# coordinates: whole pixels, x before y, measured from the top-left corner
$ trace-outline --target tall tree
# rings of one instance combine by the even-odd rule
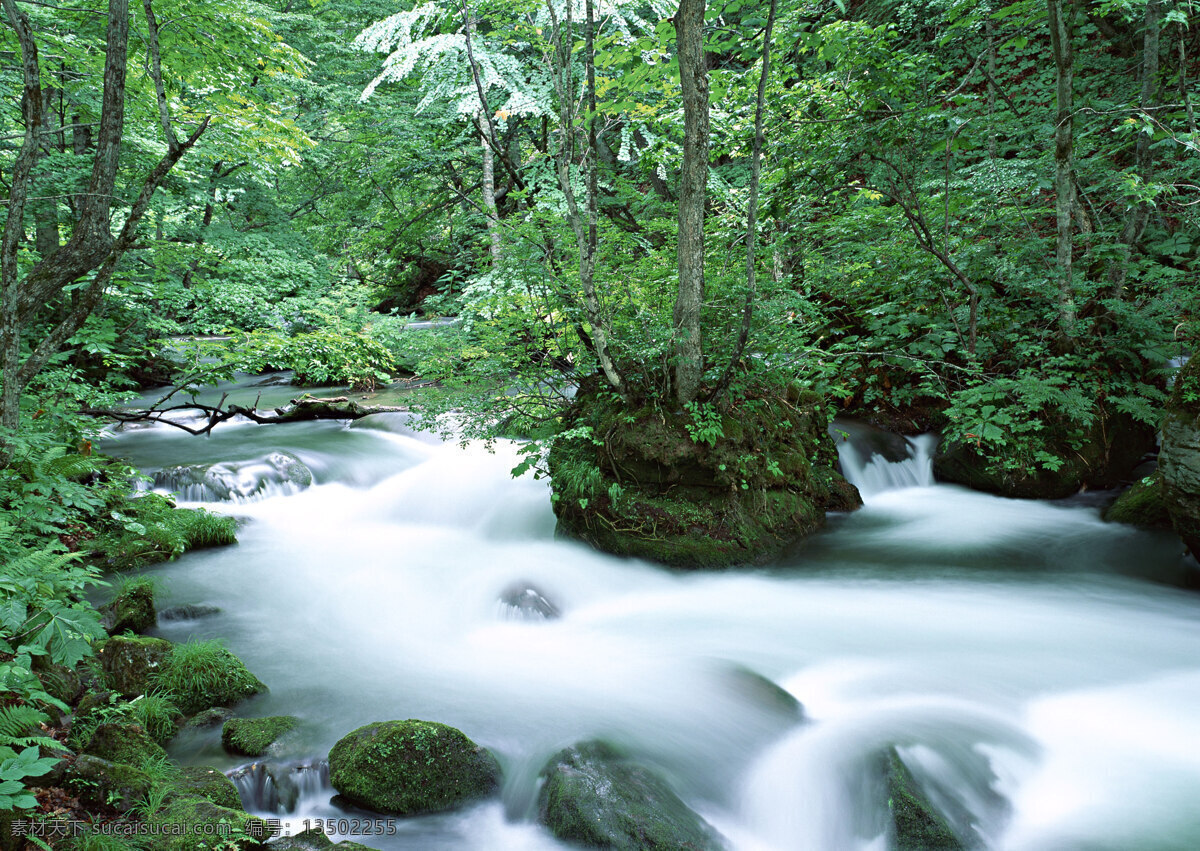
[[[1076,202],[1074,171],[1074,55],[1073,46],[1076,0],[1047,0],[1052,51],[1054,60],[1056,97],[1055,104],[1054,139],[1056,215],[1056,259],[1058,319],[1060,331],[1068,338],[1074,334],[1076,318],[1073,276],[1073,213]]]
[[[678,211],[678,292],[674,308],[675,346],[675,395],[680,404],[693,401],[698,394],[704,370],[701,310],[705,293],[705,234],[704,229],[709,163],[709,82],[704,43],[705,0],[681,0],[674,20],[677,37],[677,53],[681,82],[684,117],[684,139]]]

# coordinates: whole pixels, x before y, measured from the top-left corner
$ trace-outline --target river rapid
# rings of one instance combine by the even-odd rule
[[[450,723],[496,754],[506,773],[501,797],[455,813],[390,821],[387,835],[343,835],[378,849],[521,851],[566,848],[536,823],[537,773],[555,751],[581,739],[602,737],[622,745],[662,772],[681,796],[741,851],[885,849],[886,801],[866,778],[875,755],[894,745],[938,802],[986,848],[1040,851],[1196,849],[1200,836],[1200,596],[1163,584],[1185,570],[1178,538],[1103,523],[1094,505],[1006,500],[931,482],[928,439],[913,441],[908,459],[891,464],[840,432],[843,465],[867,500],[771,567],[691,574],[606,556],[556,537],[546,482],[511,478],[517,447],[445,444],[409,430],[405,415],[381,415],[355,423],[225,424],[203,439],[163,426],[116,432],[102,447],[151,472],[171,465],[244,461],[282,450],[309,466],[315,482],[305,490],[267,487],[249,499],[205,505],[245,519],[237,546],[195,553],[147,572],[161,578],[160,605],[207,604],[222,610],[211,618],[163,622],[157,632],[171,640],[220,637],[272,691],[238,708],[241,715],[294,714],[303,724],[275,757],[274,780],[220,751],[219,731],[179,736],[171,748],[179,760],[235,770],[249,808],[299,829],[304,819],[353,817],[334,806],[319,761],[344,733],[371,721],[416,718]],[[502,596],[533,588],[562,614],[546,620],[501,602]],[[796,724],[754,674],[768,678],[801,701],[809,722]],[[293,783],[293,801],[274,787]]]

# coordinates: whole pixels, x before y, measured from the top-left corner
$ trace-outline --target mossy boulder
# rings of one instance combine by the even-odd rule
[[[934,473],[938,480],[1010,498],[1057,499],[1073,495],[1083,488],[1096,489],[1113,488],[1130,479],[1133,469],[1155,445],[1155,429],[1125,414],[1100,411],[1088,429],[1078,433],[1059,423],[1048,423],[1042,434],[1041,449],[1063,461],[1058,470],[1050,470],[1030,458],[1001,449],[988,456],[973,442],[958,443],[946,442],[939,447],[934,459]]]
[[[1194,556],[1200,559],[1200,360],[1192,358],[1177,374],[1172,393],[1168,401],[1162,428],[1162,443],[1159,466],[1163,482],[1163,496],[1172,524]]]
[[[174,646],[171,642],[158,638],[123,636],[115,636],[105,641],[96,653],[100,659],[108,686],[126,697],[132,698],[143,694],[151,688],[165,660],[171,655]]]
[[[836,448],[827,433],[828,414],[816,396],[797,387],[763,388],[724,412],[698,407],[683,409],[662,401],[623,402],[594,376],[583,381],[548,459],[559,531],[613,554],[644,558],[674,566],[712,568],[769,561],[792,542],[822,526],[826,510],[850,510],[862,504],[856,489],[836,472]]]
[[[265,847],[265,843],[278,829],[262,819],[248,814],[241,810],[217,805],[205,797],[195,796],[180,796],[173,799],[148,820],[151,830],[155,831],[155,851],[209,851],[217,847],[235,847],[239,849],[256,849]],[[222,840],[230,841],[231,845],[221,845]]]
[[[136,633],[143,633],[157,625],[157,618],[153,585],[145,580],[131,584],[116,595],[112,601],[101,608],[102,624],[109,633],[114,635],[128,631]]]
[[[1106,509],[1103,516],[1106,521],[1120,523],[1154,529],[1171,529],[1171,521],[1165,498],[1161,473],[1156,473],[1137,481],[1119,495],[1115,502]]]
[[[624,851],[715,851],[724,847],[717,833],[679,799],[663,778],[602,742],[586,742],[564,750],[554,756],[540,774],[544,782],[538,798],[539,819],[558,839],[580,845]]]
[[[892,819],[892,824],[888,832],[888,846],[891,851],[965,851],[968,847],[954,832],[947,821],[930,803],[897,753],[892,749],[883,757],[883,770],[886,775],[888,806]]]
[[[166,752],[139,724],[108,722],[97,726],[83,749],[85,753],[114,762],[138,766],[144,765],[148,761],[166,759]]]
[[[214,707],[202,711],[196,714],[185,723],[184,729],[205,729],[222,725],[234,715],[233,710],[226,707]]]
[[[77,672],[63,665],[52,664],[42,661],[48,657],[35,657],[33,670],[44,690],[53,697],[69,705],[74,703],[79,698],[83,691],[83,686],[81,678]]]
[[[118,572],[136,569],[152,564],[173,559],[190,550],[236,543],[236,519],[199,509],[177,508],[171,499],[156,493],[148,493],[126,501],[121,509],[127,522],[109,527],[91,542],[91,558],[107,570]]]
[[[460,731],[439,723],[410,719],[405,721],[378,722],[356,729],[338,741],[329,754],[330,782],[348,802],[376,812],[409,815],[447,810],[490,795],[499,787],[500,767],[487,750],[477,745]]]
[[[336,846],[320,828],[313,828],[291,837],[284,837],[270,844],[271,851],[323,851]]]
[[[97,756],[85,754],[77,757],[65,772],[65,787],[83,803],[93,807],[111,806],[120,811],[125,811],[143,801],[153,785],[151,777],[145,772],[131,765],[113,762]]]
[[[199,642],[178,645],[162,663],[155,682],[174,695],[176,704],[185,715],[192,715],[214,707],[229,706],[254,695],[267,691],[267,687],[247,669],[240,659],[216,642]]]
[[[223,747],[230,753],[254,757],[263,755],[275,741],[298,725],[298,719],[292,716],[273,716],[263,718],[233,719],[226,721],[223,726],[221,739]]]
[[[202,797],[219,806],[235,810],[244,809],[236,785],[223,773],[211,766],[186,766],[179,769],[176,778],[171,782],[172,796],[185,797]]]

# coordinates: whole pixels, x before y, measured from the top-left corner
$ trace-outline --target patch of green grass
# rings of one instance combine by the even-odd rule
[[[216,641],[191,641],[178,645],[163,663],[156,677],[156,686],[173,695],[180,710],[186,714],[192,714],[214,706],[229,706],[267,688],[244,666],[240,660]]]

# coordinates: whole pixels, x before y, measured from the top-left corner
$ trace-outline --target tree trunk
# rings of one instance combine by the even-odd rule
[[[704,267],[705,255],[704,223],[709,161],[709,87],[706,59],[703,47],[705,0],[681,0],[674,19],[684,110],[684,139],[678,220],[678,292],[674,310],[675,343],[674,388],[677,401],[682,404],[693,401],[698,393],[704,369],[701,323],[701,309],[705,293]]]
[[[499,231],[499,218],[495,195],[494,166],[494,156],[489,139],[491,138],[490,122],[485,108],[479,111],[479,123],[481,131],[482,167],[482,196],[493,267],[498,268],[502,259],[501,246],[501,237]]]
[[[1075,0],[1047,0],[1051,38],[1056,74],[1055,155],[1055,177],[1057,238],[1056,251],[1056,269],[1058,280],[1057,312],[1060,331],[1068,338],[1074,335],[1076,316],[1073,282],[1073,238],[1072,213],[1075,202],[1073,170],[1073,27],[1075,12]]]
[[[32,206],[35,226],[35,248],[40,258],[45,259],[55,253],[60,245],[60,238],[58,218],[58,201],[52,197],[54,190],[52,186],[43,184],[36,192],[43,197],[36,200]],[[61,151],[61,117],[57,107],[58,91],[51,87],[43,90],[42,123],[39,147],[57,151]]]

